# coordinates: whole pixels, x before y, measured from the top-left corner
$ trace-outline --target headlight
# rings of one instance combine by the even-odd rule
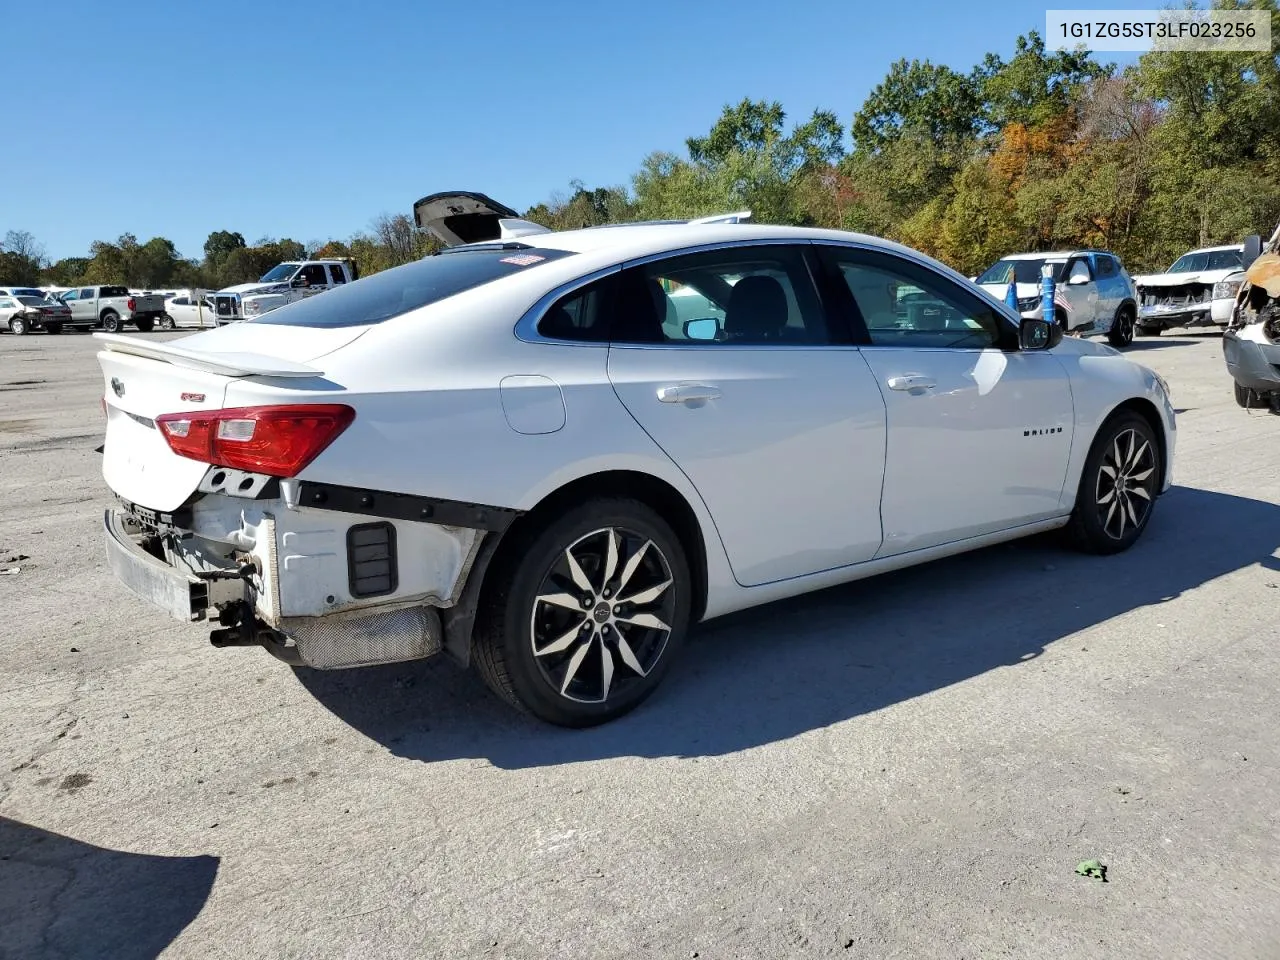
[[[1037,297],[1019,298],[1017,302],[1019,311],[1030,311],[1035,309],[1042,303],[1042,297],[1036,296]]]
[[[258,314],[261,309],[261,304],[257,301],[251,300],[243,304],[243,312],[245,316],[254,315]]]
[[[1213,289],[1213,299],[1234,299],[1238,292],[1242,284],[1242,280],[1224,280],[1216,283]]]
[[[1166,380],[1158,373],[1154,371],[1151,371],[1154,378],[1166,396],[1171,398],[1171,390]]]

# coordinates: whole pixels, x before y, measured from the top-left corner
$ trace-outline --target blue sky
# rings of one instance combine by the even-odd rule
[[[966,70],[990,49],[1009,57],[1016,34],[1044,26],[1045,4],[1002,0],[977,5],[944,0],[868,4],[845,0],[653,0],[638,4],[555,0],[456,4],[428,0],[155,2],[147,0],[68,2],[8,3],[4,70],[10,132],[30,128],[32,148],[0,151],[0,232],[22,228],[34,233],[54,259],[84,254],[95,238],[168,236],[185,256],[198,257],[211,230],[312,241],[346,237],[383,212],[410,212],[414,199],[440,189],[477,189],[521,210],[579,177],[590,185],[626,183],[647,151],[682,150],[685,137],[706,132],[724,104],[746,97],[781,100],[792,121],[828,107],[846,123],[897,57],[927,58]]]

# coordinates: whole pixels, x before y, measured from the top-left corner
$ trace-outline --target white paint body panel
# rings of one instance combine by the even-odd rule
[[[124,364],[155,377],[144,404],[148,417],[163,411],[188,383],[204,383],[208,406],[341,401],[358,411],[354,423],[302,472],[300,479],[527,510],[573,480],[608,471],[635,471],[665,481],[688,503],[701,531],[707,559],[707,617],[1060,525],[1067,519],[1093,434],[1117,405],[1137,398],[1152,402],[1164,425],[1168,487],[1174,442],[1173,408],[1153,373],[1100,343],[1069,338],[1047,354],[913,350],[896,348],[632,349],[599,344],[530,342],[515,336],[515,323],[550,290],[643,256],[748,239],[853,243],[905,257],[972,291],[964,276],[898,244],[838,232],[748,225],[676,225],[602,229],[532,237],[530,243],[577,253],[368,327],[316,329],[251,322],[225,326],[177,341],[184,353],[263,355],[322,370],[317,376],[216,376],[151,358],[103,352],[104,376]],[[205,466],[167,463],[168,449],[124,432],[109,434],[104,474],[111,488],[142,505],[162,509],[181,504],[198,485]],[[339,531],[370,518],[331,514],[313,519],[287,507],[274,508],[278,533],[333,532],[290,540],[284,569],[310,581],[302,594],[282,584],[281,602],[310,610],[340,579],[328,555]],[[404,597],[425,597],[448,581],[462,543],[411,539],[431,525],[397,523],[402,559],[428,553],[419,572],[402,572]],[[684,380],[717,384],[724,395],[700,407],[655,402],[657,386]],[[888,376],[923,373],[937,382],[927,398],[886,389]],[[130,468],[113,459],[113,441],[128,437]],[[1062,434],[1024,438],[1022,430],[1062,425]],[[995,296],[979,291],[1011,325],[1018,320]]]
[[[888,410],[888,438],[883,503],[884,541],[880,556],[911,551],[1056,516],[1062,512],[1062,492],[1074,429],[1071,390],[1062,365],[1049,353],[1027,354],[988,350],[919,349],[871,346],[862,352],[884,394]],[[908,390],[891,390],[887,384],[899,377],[919,377],[934,385]]]
[[[870,559],[881,545],[880,494],[883,478],[885,439],[885,404],[856,348],[616,347],[609,354],[609,377],[627,410],[701,493],[722,540],[738,582],[749,586],[805,575]],[[659,401],[659,390],[683,384],[711,387],[720,397],[675,403]]]

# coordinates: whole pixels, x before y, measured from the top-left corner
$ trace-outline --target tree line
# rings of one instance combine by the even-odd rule
[[[1214,7],[1270,10],[1273,49],[1257,53],[1152,52],[1122,70],[1086,52],[1049,51],[1037,30],[1017,37],[1009,60],[991,52],[966,72],[924,60],[897,60],[845,126],[834,111],[820,110],[790,128],[780,102],[748,99],[726,106],[707,134],[688,138],[684,153],[656,152],[644,157],[628,185],[590,186],[577,180],[524,215],[555,230],[646,219],[680,219],[750,207],[756,221],[854,230],[901,241],[971,274],[1011,252],[1094,246],[1115,251],[1131,270],[1161,269],[1187,249],[1270,232],[1280,218],[1280,22],[1277,0],[1216,0]],[[125,283],[138,288],[217,287],[254,280],[279,261],[310,256],[353,256],[364,275],[417,259],[438,247],[406,214],[384,214],[350,239],[309,243],[265,238],[250,245],[240,233],[220,230],[208,235],[201,259],[184,259],[163,236],[142,243],[131,234],[92,245],[86,257],[48,261],[34,236],[12,230],[0,244],[0,282],[23,284]]]

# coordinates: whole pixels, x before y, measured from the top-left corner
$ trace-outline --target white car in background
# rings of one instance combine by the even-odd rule
[[[51,334],[60,333],[64,324],[70,320],[70,310],[65,305],[45,298],[40,291],[29,288],[0,288],[0,328],[16,335],[22,335],[32,331],[42,330]]]
[[[198,297],[186,294],[166,298],[163,317],[160,322],[161,329],[171,330],[176,327],[191,328],[212,328],[217,326],[212,296]]]
[[[1142,334],[1155,336],[1170,327],[1224,326],[1229,322],[1234,299],[1243,281],[1243,243],[1192,250],[1182,255],[1164,273],[1140,276],[1134,279],[1138,287],[1139,303],[1138,329]]]
[[[104,516],[109,564],[131,590],[182,620],[215,619],[214,646],[261,645],[288,663],[326,669],[427,657],[443,650],[477,669],[503,699],[551,723],[583,727],[622,715],[649,695],[669,668],[691,624],[744,608],[1058,527],[1093,553],[1121,552],[1139,539],[1171,477],[1175,414],[1162,378],[1103,344],[1067,338],[1056,324],[1020,317],[948,268],[908,248],[867,236],[813,229],[703,222],[613,226],[558,233],[493,216],[490,231],[468,230],[455,213],[449,227],[482,238],[239,323],[167,343],[99,334],[107,417],[103,476],[119,503]]]

